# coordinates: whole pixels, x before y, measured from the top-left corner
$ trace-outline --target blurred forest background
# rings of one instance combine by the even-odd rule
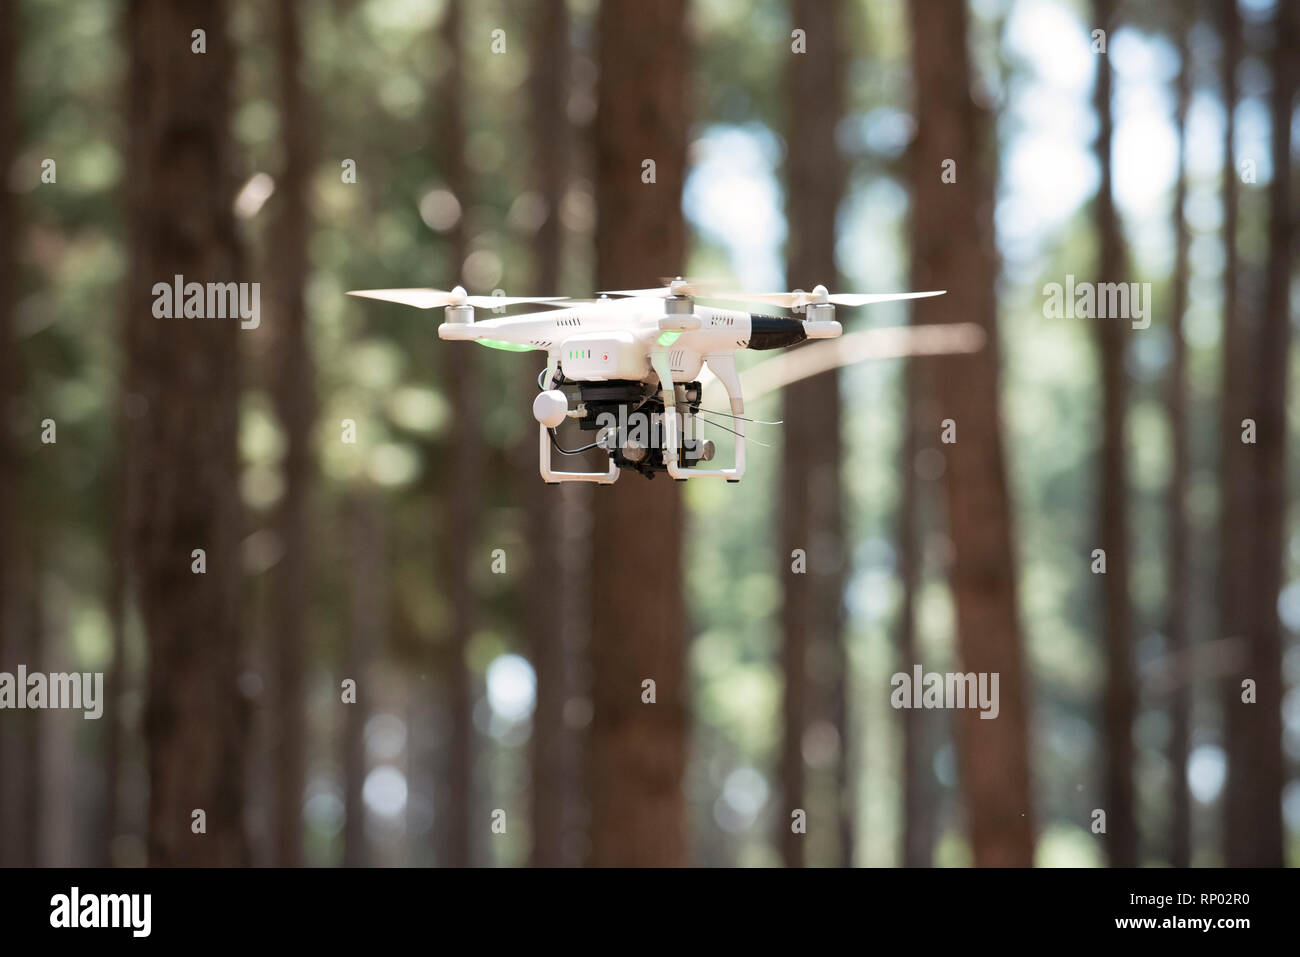
[[[0,711],[0,864],[1279,865],[1300,857],[1300,541],[1292,499],[1300,422],[1290,396],[1300,4],[1291,0],[568,0],[5,0],[0,19],[0,671],[105,671],[106,713]],[[352,288],[412,286],[583,296],[681,273],[729,277],[749,289],[950,290],[941,298],[840,312],[845,328],[978,321],[989,337],[979,354],[846,365],[752,403],[767,427],[742,485],[624,478],[609,490],[542,484],[530,404],[542,359],[437,341],[439,314],[346,298]],[[890,675],[925,670],[999,672],[1001,715],[890,708]],[[262,282],[262,323],[153,317],[151,286],[180,273],[190,280]],[[1152,283],[1150,325],[1049,316],[1043,287],[1066,279]],[[206,810],[207,834],[191,833],[191,809]]]

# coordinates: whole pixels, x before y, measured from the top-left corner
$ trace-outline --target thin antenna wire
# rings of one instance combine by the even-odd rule
[[[711,415],[724,416],[757,424],[772,425],[783,425],[783,420],[770,421],[752,418],[727,411],[713,410],[697,406],[694,411],[688,414],[694,415],[700,413],[706,413]],[[662,399],[654,398],[653,402],[662,412],[664,407]]]
[[[756,424],[773,425],[783,425],[783,420],[772,421],[764,420],[760,420],[729,412],[706,409],[697,406],[697,412],[707,413],[713,415],[727,416],[733,419],[738,419]]]
[[[771,448],[770,444],[760,441],[749,436],[744,436],[732,429],[726,426],[703,417],[697,416],[700,422],[725,430],[738,437],[743,437],[749,442],[765,448]]]

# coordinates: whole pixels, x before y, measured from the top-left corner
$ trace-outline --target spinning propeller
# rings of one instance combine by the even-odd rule
[[[681,296],[763,304],[801,311],[808,305],[829,304],[853,307],[888,302],[930,297],[944,294],[944,290],[916,292],[875,294],[830,293],[824,285],[817,285],[810,293],[801,290],[773,293],[754,293],[719,291],[719,284],[675,277],[663,279],[663,286],[641,289],[607,290],[601,295],[655,298],[664,298]]]
[[[422,309],[450,306],[471,306],[488,309],[527,303],[547,303],[564,301],[566,297],[515,297],[488,295],[468,295],[463,286],[457,286],[450,291],[427,288],[381,289],[347,291],[348,295],[402,304]]]
[[[853,307],[893,301],[908,300],[942,295],[946,290],[900,293],[872,294],[830,293],[824,285],[818,285],[810,292],[799,291],[776,293],[719,293],[715,298],[772,305],[790,309],[801,309],[809,305],[826,303]]]
[[[663,277],[661,286],[642,289],[614,290],[601,291],[600,295],[615,296],[660,298],[679,297],[684,296],[706,298],[712,297],[708,289],[716,288],[716,284],[695,280],[689,280],[679,277]]]

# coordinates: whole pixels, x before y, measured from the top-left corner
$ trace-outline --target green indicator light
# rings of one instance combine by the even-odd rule
[[[659,336],[657,341],[659,345],[667,347],[672,345],[682,334],[680,330],[669,330],[664,332]]]
[[[489,348],[505,351],[516,352],[532,351],[534,347],[529,345],[509,342],[501,340],[485,338],[473,340],[480,344]]]

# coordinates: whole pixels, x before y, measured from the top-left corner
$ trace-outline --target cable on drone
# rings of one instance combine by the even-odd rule
[[[560,446],[557,439],[555,429],[548,429],[548,433],[553,447],[562,454],[569,455],[581,454],[582,453],[598,447],[598,443],[594,442],[590,444],[574,450],[567,450]]]

